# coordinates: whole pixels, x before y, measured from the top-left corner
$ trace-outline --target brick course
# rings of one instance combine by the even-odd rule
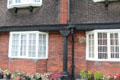
[[[63,39],[62,34],[61,36],[59,32],[50,32],[49,35],[49,55],[48,59],[44,59],[36,61],[31,59],[9,59],[8,57],[8,53],[9,37],[9,33],[0,33],[0,67],[5,70],[5,69],[9,69],[12,72],[17,71],[15,70],[27,73],[33,73],[38,72],[42,73],[47,72],[51,72],[55,73],[58,72],[62,72],[62,67],[63,59],[62,61],[63,53]],[[74,37],[75,39],[74,46],[75,44],[75,74],[79,76],[80,70],[89,70],[93,72],[97,71],[101,71],[104,75],[115,74],[120,73],[120,63],[118,62],[102,62],[98,63],[93,61],[86,61],[85,56],[85,48],[86,46],[85,41],[81,43],[79,40],[79,36],[81,36],[85,37],[85,32],[83,31],[79,31],[81,32],[76,32]],[[71,45],[72,40],[70,35],[68,38],[68,71],[71,73],[72,54],[71,52],[72,48],[72,43]],[[100,65],[96,65],[96,63],[98,64]]]
[[[67,24],[68,14],[68,0],[61,0],[60,5],[60,23],[63,24]]]

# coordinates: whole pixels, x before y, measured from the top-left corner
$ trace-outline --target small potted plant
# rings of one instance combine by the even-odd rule
[[[9,70],[5,70],[4,73],[6,79],[10,79],[11,77],[10,71]]]
[[[102,80],[102,73],[98,71],[97,70],[94,74],[94,80]]]
[[[19,72],[14,72],[11,76],[12,79],[15,80],[20,80],[20,77]]]
[[[36,80],[42,80],[41,75],[38,73],[36,73],[35,76]]]
[[[25,80],[25,76],[24,72],[19,72],[20,80]]]
[[[45,74],[41,74],[41,76],[42,80],[46,80],[50,78],[48,77],[52,74],[50,73],[43,73]]]
[[[88,80],[87,75],[87,73],[83,70],[81,70],[80,73],[81,79],[79,80]]]
[[[3,71],[0,67],[0,79],[3,79]]]
[[[26,74],[28,75],[24,78],[27,80],[33,80],[34,77],[33,74]]]
[[[85,41],[85,37],[80,35],[79,37],[78,35],[78,39],[80,43],[84,43]]]
[[[103,79],[104,80],[109,80],[109,78],[105,76]]]
[[[92,78],[92,74],[89,70],[87,73],[87,76],[88,80],[94,80]]]
[[[62,76],[62,74],[58,73],[53,73],[55,74],[52,74],[49,76],[51,80],[62,80],[60,79]]]

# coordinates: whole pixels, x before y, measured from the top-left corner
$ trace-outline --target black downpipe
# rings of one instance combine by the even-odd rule
[[[71,14],[70,16],[71,10],[71,0],[68,0],[68,24],[69,26],[67,27],[71,28],[72,40],[72,59],[71,72],[71,80],[75,80],[74,71],[74,66],[75,68],[74,63],[74,29],[71,25]]]
[[[74,28],[71,29],[72,39],[72,63],[71,68],[72,66],[71,71],[71,80],[75,80],[74,71],[75,71],[74,58]]]

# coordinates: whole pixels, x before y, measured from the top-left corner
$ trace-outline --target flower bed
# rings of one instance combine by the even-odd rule
[[[1,68],[0,70],[0,80],[60,80],[60,78],[62,75],[58,73],[53,73],[55,74],[51,73],[46,73],[42,74],[38,73],[34,74],[28,74],[30,73],[26,74],[23,72],[17,72],[17,71],[13,73],[12,73],[8,70],[4,70],[4,72]]]
[[[106,76],[102,75],[102,73],[98,71],[94,72],[96,73],[91,73],[90,71],[86,71],[82,70],[81,69],[80,74],[81,79],[79,80],[120,80],[120,74],[117,74],[113,76],[112,75]]]

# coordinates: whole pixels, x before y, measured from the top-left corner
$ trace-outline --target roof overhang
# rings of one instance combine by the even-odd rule
[[[60,24],[46,25],[29,25],[25,26],[27,25],[23,26],[1,26],[0,28],[0,32],[4,32],[19,31],[43,31],[52,32],[62,30],[67,28],[67,29],[71,28],[75,28],[75,30],[82,30],[86,31],[98,29],[120,29],[120,23],[94,23],[96,24],[93,23],[91,24],[71,24],[69,27],[69,24]]]

